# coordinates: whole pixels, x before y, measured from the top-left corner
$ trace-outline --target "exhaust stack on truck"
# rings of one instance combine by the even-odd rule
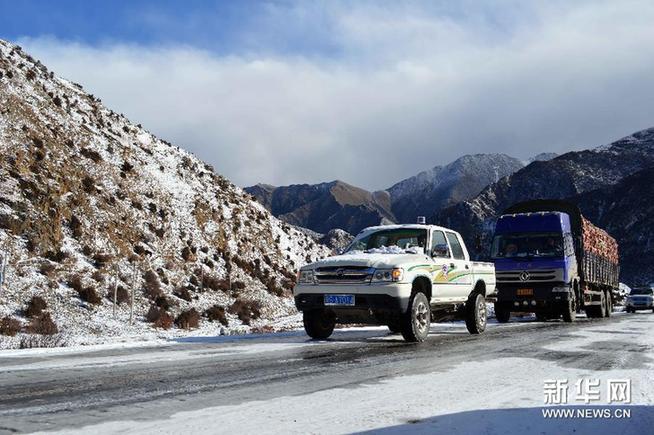
[[[582,215],[578,207],[568,202],[555,200],[535,200],[516,204],[504,211],[497,222],[491,252],[496,269],[498,294],[495,310],[498,321],[507,323],[511,312],[533,312],[539,320],[562,317],[567,322],[573,321],[577,312],[583,309],[589,317],[608,317],[612,313],[612,291],[618,288],[619,263],[617,242],[605,231],[595,226]]]

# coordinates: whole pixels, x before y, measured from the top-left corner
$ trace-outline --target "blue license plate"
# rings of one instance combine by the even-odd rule
[[[347,295],[329,294],[324,296],[324,305],[333,306],[355,306],[355,295]]]

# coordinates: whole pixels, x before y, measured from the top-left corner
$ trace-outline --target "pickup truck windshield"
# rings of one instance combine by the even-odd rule
[[[632,289],[630,293],[630,295],[653,295],[654,291],[652,289],[648,288],[643,288],[639,289]]]
[[[419,247],[424,253],[427,237],[427,231],[423,229],[410,229],[402,229],[382,230],[366,234],[357,238],[351,243],[346,252],[361,251],[367,252],[379,250],[385,250],[385,248],[394,248],[399,251],[404,251],[411,248],[415,248]]]
[[[495,236],[492,246],[491,255],[494,258],[511,258],[534,257],[563,257],[563,238],[561,233],[516,233],[514,234],[505,234]]]

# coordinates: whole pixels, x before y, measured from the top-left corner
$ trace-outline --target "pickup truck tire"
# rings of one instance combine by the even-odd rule
[[[548,321],[547,320],[551,317],[547,314],[549,313],[541,312],[537,312],[535,313],[537,321],[542,322]]]
[[[468,298],[465,309],[466,309],[465,317],[466,327],[471,334],[480,334],[485,330],[487,322],[487,314],[485,298],[481,293],[474,293]]]
[[[510,320],[511,315],[511,311],[508,309],[496,303],[494,306],[496,320],[500,323],[508,323]]]
[[[562,317],[564,322],[569,323],[576,321],[576,301],[573,293],[571,293],[570,298],[566,306],[563,307],[562,312]]]
[[[408,309],[402,321],[402,328],[401,332],[404,339],[408,342],[423,342],[429,334],[431,319],[431,309],[429,301],[426,295],[422,292],[415,292],[410,299]]]
[[[303,311],[303,320],[305,331],[311,338],[323,340],[331,336],[335,327],[336,319],[334,313],[323,309],[319,309],[315,310]]]

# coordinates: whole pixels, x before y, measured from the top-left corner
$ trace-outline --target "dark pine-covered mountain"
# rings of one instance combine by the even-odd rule
[[[386,221],[391,222],[396,220],[391,211],[390,195],[384,191],[370,192],[341,181],[334,181],[314,185],[302,184],[279,187],[261,184],[245,188],[245,191],[252,195],[274,215],[290,224],[306,228],[321,233],[326,233],[335,228],[343,229],[351,234],[355,234],[365,227],[379,224]]]
[[[627,200],[623,191],[627,183],[633,193],[635,180],[644,180],[630,176],[646,177],[648,172],[639,173],[654,166],[654,127],[633,134],[608,145],[594,149],[567,153],[548,161],[536,161],[512,175],[490,185],[472,200],[462,202],[436,213],[432,220],[437,223],[455,228],[461,232],[479,255],[488,245],[496,217],[507,207],[519,201],[549,198],[570,199],[582,205],[582,210],[588,210],[589,218],[599,225],[613,231],[621,246],[623,270],[622,279],[629,283],[654,278],[654,272],[638,272],[630,265],[639,263],[643,248],[637,240],[651,240],[651,215],[641,216],[637,226],[645,232],[637,235],[631,230],[625,232],[621,228],[627,221],[621,220],[627,216],[634,216],[646,196],[630,195]],[[621,209],[614,208],[617,203],[621,204]],[[650,187],[650,183],[643,186],[645,190]]]

